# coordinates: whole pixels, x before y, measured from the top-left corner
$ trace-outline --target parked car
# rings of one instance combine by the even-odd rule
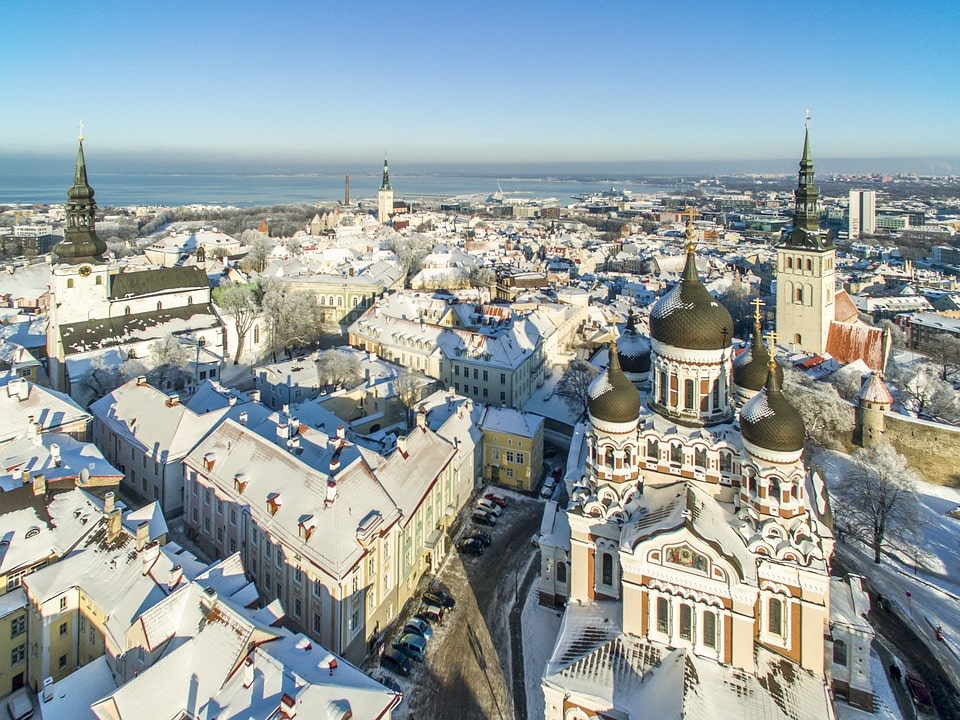
[[[412,668],[412,663],[409,657],[401,651],[391,648],[386,648],[383,653],[380,660],[380,666],[384,669],[404,677],[408,676]]]
[[[552,478],[548,478],[545,482],[541,490],[540,494],[541,498],[547,498],[551,497],[553,493],[556,486],[556,481]]]
[[[441,625],[443,621],[444,609],[440,606],[434,605],[430,603],[425,603],[417,614],[416,617],[423,619],[433,624]]]
[[[913,673],[907,672],[904,679],[905,684],[914,703],[917,709],[922,712],[930,712],[934,711],[934,706],[932,697],[927,686],[921,678]]]
[[[500,506],[493,503],[485,499],[480,499],[477,504],[477,509],[481,510],[497,517],[501,514],[502,510]]]
[[[476,524],[491,526],[496,526],[496,517],[481,510],[475,510],[471,517],[471,521]]]
[[[478,539],[474,537],[470,537],[460,540],[457,544],[457,548],[460,553],[468,555],[473,555],[477,556],[482,555],[484,548],[483,543]]]
[[[413,633],[421,636],[427,641],[431,640],[433,633],[433,631],[429,623],[415,616],[408,619],[404,626],[403,631],[406,633]]]
[[[392,642],[393,649],[398,650],[412,660],[423,661],[425,657],[426,641],[422,636],[414,633],[406,632]]]
[[[455,599],[445,591],[437,589],[424,592],[422,597],[425,602],[442,608],[446,610],[451,610],[455,607],[456,603]]]
[[[484,531],[476,531],[470,535],[467,539],[475,539],[479,541],[485,548],[491,546],[493,540],[492,536],[488,533]]]
[[[507,501],[506,497],[500,493],[491,491],[484,494],[483,498],[501,507],[506,507]]]
[[[403,697],[403,691],[401,686],[393,679],[388,675],[381,674],[379,675],[371,675],[372,678],[381,684],[390,689],[401,697]],[[403,658],[409,663],[409,659]]]

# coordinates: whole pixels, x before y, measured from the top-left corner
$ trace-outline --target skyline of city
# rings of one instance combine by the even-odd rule
[[[812,110],[818,158],[960,158],[960,97],[946,93],[955,68],[940,52],[960,28],[960,12],[945,3],[875,3],[869,10],[814,2],[795,7],[759,6],[743,1],[721,7],[627,6],[562,2],[542,7],[516,7],[498,2],[462,8],[427,1],[401,7],[381,2],[368,3],[365,12],[348,13],[335,4],[228,5],[224,2],[182,7],[172,17],[164,5],[130,8],[109,1],[93,7],[22,4],[6,8],[14,32],[0,52],[9,97],[24,100],[0,130],[0,143],[8,153],[32,155],[69,153],[80,121],[103,155],[220,161],[345,163],[384,154],[404,163],[745,162],[794,157],[806,107]]]

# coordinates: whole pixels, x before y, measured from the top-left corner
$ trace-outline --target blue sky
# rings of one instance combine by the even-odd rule
[[[804,109],[810,107],[815,157],[960,157],[959,6],[956,2],[773,2],[515,1],[269,2],[49,2],[8,2],[2,3],[5,32],[0,48],[0,80],[6,108],[0,128],[0,148],[7,152],[58,153],[71,150],[81,119],[89,145],[104,153],[343,162],[381,156],[386,148],[394,162],[724,160],[796,157],[801,149]]]

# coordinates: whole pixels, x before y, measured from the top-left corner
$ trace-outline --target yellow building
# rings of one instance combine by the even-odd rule
[[[490,408],[486,409],[480,424],[483,440],[483,480],[524,491],[532,491],[539,481],[542,471],[544,418],[538,415],[508,408]]]
[[[0,596],[0,698],[23,687],[27,682],[27,612],[28,604],[26,595],[21,588],[17,588]]]

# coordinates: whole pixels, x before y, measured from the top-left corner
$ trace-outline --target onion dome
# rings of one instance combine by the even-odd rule
[[[695,263],[694,245],[692,241],[692,226],[688,225],[687,258],[681,281],[669,292],[658,300],[651,311],[650,320],[651,336],[665,345],[680,348],[700,350],[719,350],[729,347],[733,334],[733,324],[730,312],[712,297],[700,280]]]
[[[68,199],[66,206],[67,223],[63,239],[53,249],[60,263],[77,265],[85,263],[95,263],[102,262],[102,256],[106,249],[106,244],[96,235],[95,224],[96,204],[94,200],[94,189],[88,184],[82,143],[80,139],[75,172],[74,183],[68,191]]]
[[[762,341],[759,319],[756,320],[752,345],[735,359],[733,365],[733,382],[735,386],[751,391],[758,392],[765,386],[769,369],[770,356]],[[782,386],[783,376],[783,371],[779,364],[775,364],[778,380]]]
[[[625,376],[620,365],[616,342],[613,342],[610,349],[610,364],[608,370],[594,379],[588,389],[588,409],[591,417],[603,421],[615,423],[624,423],[636,421],[639,416],[640,406],[640,396],[636,388]]]
[[[793,407],[782,393],[780,377],[776,371],[778,367],[772,359],[768,363],[768,375],[765,388],[744,404],[740,414],[740,422],[742,437],[747,441],[758,447],[777,452],[796,452],[803,448],[806,433],[802,418],[797,410]]]
[[[635,318],[631,309],[629,313],[624,335],[619,338],[617,345],[617,354],[622,369],[625,373],[644,374],[649,372],[651,364],[651,349],[649,340],[637,332],[635,324]]]

